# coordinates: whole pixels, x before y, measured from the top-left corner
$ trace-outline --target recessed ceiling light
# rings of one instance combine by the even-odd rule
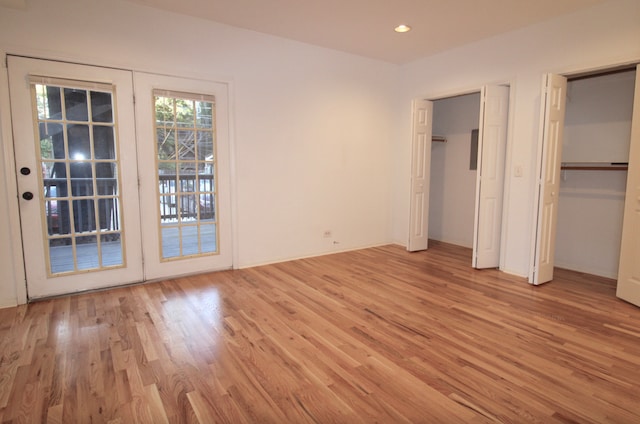
[[[401,24],[394,28],[395,32],[402,33],[403,33],[407,32],[411,30],[411,27],[407,25],[403,24]]]

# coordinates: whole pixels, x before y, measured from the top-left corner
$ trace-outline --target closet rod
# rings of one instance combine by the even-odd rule
[[[628,170],[628,162],[606,162],[598,163],[600,162],[588,163],[575,163],[567,162],[561,164],[561,170],[607,170],[605,171],[613,170]]]

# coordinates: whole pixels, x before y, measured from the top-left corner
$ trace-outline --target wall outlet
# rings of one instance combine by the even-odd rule
[[[323,236],[324,238],[328,238],[332,237],[332,233],[331,230],[326,230],[325,232],[324,230]]]

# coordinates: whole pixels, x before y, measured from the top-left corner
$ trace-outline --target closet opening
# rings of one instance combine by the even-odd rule
[[[433,111],[433,137],[431,145],[431,171],[429,201],[430,208],[429,219],[429,238],[435,240],[470,248],[473,248],[476,183],[477,175],[477,134],[480,116],[480,92],[435,100]]]
[[[554,261],[557,267],[613,279],[618,278],[618,271],[623,223],[636,73],[635,67],[616,68],[596,73],[568,76],[565,120],[562,147],[556,242]]]
[[[432,100],[417,99],[413,101],[411,189],[408,251],[426,250],[430,239],[472,248],[472,267],[477,268],[498,268],[501,260],[502,217],[510,90],[508,86],[486,85],[480,91]]]

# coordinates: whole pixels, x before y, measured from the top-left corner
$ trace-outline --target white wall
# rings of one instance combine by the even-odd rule
[[[536,178],[537,149],[539,138],[541,79],[545,72],[566,73],[640,60],[640,3],[636,0],[613,0],[600,5],[523,29],[447,51],[403,66],[400,72],[402,84],[400,105],[394,163],[394,239],[401,244],[406,242],[408,225],[410,142],[410,100],[476,89],[485,84],[507,82],[511,85],[511,110],[506,169],[506,191],[501,270],[524,276],[529,275]],[[522,166],[524,176],[515,178],[513,171],[516,166]]]
[[[235,149],[235,219],[237,256],[235,266],[240,267],[391,242],[391,165],[392,110],[397,66],[197,19],[168,13],[121,1],[69,0],[28,0],[26,10],[0,8],[0,50],[4,52],[228,82],[231,90],[232,142]],[[4,67],[0,73],[1,152],[5,154],[0,199],[0,306],[14,304],[20,299],[21,263],[11,258],[20,255],[19,229],[9,227],[17,221],[17,204],[12,161],[6,71]],[[323,238],[324,230],[332,230],[333,238]]]
[[[476,179],[477,171],[469,169],[470,161],[471,131],[479,127],[480,93],[466,95],[437,100],[434,102],[433,119],[433,134],[445,135],[447,143],[433,142],[432,145],[429,208],[429,238],[472,248],[473,242]]]
[[[617,278],[627,175],[626,171],[596,170],[567,170],[562,172],[559,201],[555,261],[556,266],[611,278]],[[562,162],[628,162],[629,148],[635,79],[635,71],[627,72],[572,81],[568,83]]]

